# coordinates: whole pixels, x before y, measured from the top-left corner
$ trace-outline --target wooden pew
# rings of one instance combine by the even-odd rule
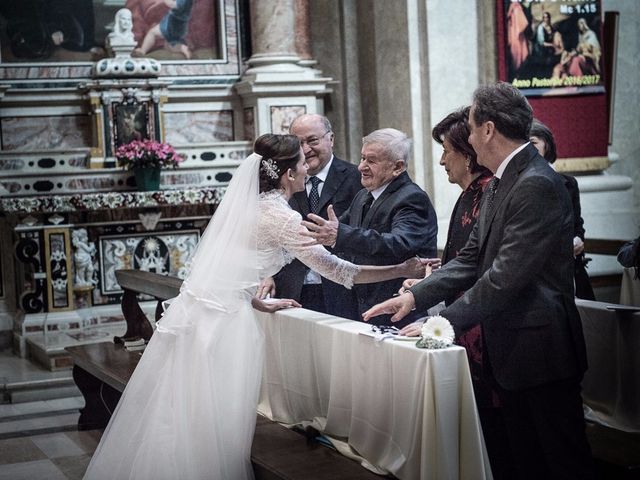
[[[162,312],[162,301],[177,296],[182,282],[179,278],[138,270],[117,270],[115,273],[117,281],[124,291],[121,304],[127,326],[127,330],[123,337],[115,337],[116,343],[122,343],[127,340],[142,338],[148,342],[153,333],[153,329],[146,316],[139,305],[137,296],[141,293],[152,296],[157,300],[155,315],[156,322],[160,319]]]
[[[124,340],[142,337],[149,341],[154,330],[138,304],[137,293],[153,296],[158,302],[156,309],[156,320],[160,319],[162,301],[177,296],[182,281],[174,277],[168,277],[149,272],[130,270],[118,270],[115,275],[125,292],[122,301],[122,307],[128,329],[123,337],[115,337],[114,343],[108,342],[70,347],[66,349],[74,360],[73,378],[85,399],[85,406],[80,412],[78,430],[85,430],[105,427],[143,353],[127,351],[122,344]],[[339,453],[324,447],[312,438],[303,436],[258,414],[251,455],[256,480],[300,479],[309,480],[332,480],[338,478],[347,478],[355,480],[373,480],[387,477],[374,474]]]

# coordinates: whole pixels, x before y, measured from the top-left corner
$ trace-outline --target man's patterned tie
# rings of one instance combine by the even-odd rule
[[[316,214],[318,213],[319,203],[319,198],[318,185],[323,181],[315,176],[311,176],[309,179],[312,185],[308,196],[310,212]]]

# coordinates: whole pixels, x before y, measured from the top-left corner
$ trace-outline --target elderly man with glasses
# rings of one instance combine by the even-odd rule
[[[292,121],[289,132],[299,138],[308,166],[306,190],[293,195],[289,202],[292,208],[300,213],[305,219],[310,212],[327,219],[327,208],[330,204],[339,216],[349,207],[355,195],[362,187],[360,183],[360,175],[356,166],[338,158],[333,154],[334,136],[330,122],[326,117],[316,114],[303,114]],[[308,268],[297,259],[285,267],[272,280],[268,279],[261,285],[259,294],[264,297],[268,294],[298,300],[305,308],[347,318],[355,318],[357,314],[350,292],[343,287],[328,280]]]

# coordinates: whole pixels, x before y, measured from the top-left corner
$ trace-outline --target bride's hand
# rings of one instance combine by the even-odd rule
[[[301,307],[301,305],[296,301],[292,299],[270,299],[269,302],[256,297],[253,297],[251,302],[254,309],[262,312],[269,313],[273,313],[279,310],[288,308],[297,307]]]

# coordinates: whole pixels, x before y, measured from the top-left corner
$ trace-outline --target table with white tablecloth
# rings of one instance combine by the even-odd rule
[[[456,346],[441,350],[418,349],[413,341],[387,339],[381,342],[363,333],[370,332],[370,325],[301,309],[293,309],[270,314],[257,314],[266,337],[266,355],[259,411],[274,420],[288,424],[312,421],[321,426],[326,435],[346,439],[350,447],[371,464],[392,473],[400,479],[483,479],[491,477],[465,351]]]
[[[575,299],[581,317],[586,345],[588,361],[588,368],[582,382],[584,404],[591,409],[588,417],[610,427],[630,432],[640,432],[640,312],[635,312],[626,306],[580,299]]]
[[[635,268],[624,268],[622,276],[620,298],[620,304],[624,305],[640,307],[640,279],[635,278]]]

